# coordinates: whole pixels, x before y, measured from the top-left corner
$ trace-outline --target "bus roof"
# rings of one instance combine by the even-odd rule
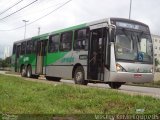
[[[15,44],[20,43],[24,41],[27,41],[32,39],[33,40],[43,40],[48,39],[49,35],[57,34],[60,33],[69,31],[83,28],[94,25],[101,23],[106,23],[111,24],[107,22],[112,21],[122,21],[129,22],[138,23],[142,25],[149,26],[141,22],[133,20],[131,20],[123,18],[118,18],[110,17],[112,18],[107,18],[96,21],[86,23],[70,27],[62,29],[47,33],[41,35],[35,36],[34,37],[23,40],[17,41],[13,43]]]
[[[32,40],[36,40],[37,39],[41,40],[48,39],[48,37],[49,33],[46,33],[44,34],[32,37]]]
[[[78,29],[84,28],[89,26],[94,25],[101,23],[108,22],[108,18],[104,19],[102,19],[100,20],[87,23],[81,24],[74,26],[62,29],[51,32],[50,35],[55,34],[62,33],[60,32],[65,32]]]
[[[86,27],[86,24],[81,24],[79,25],[78,25],[70,27],[63,29],[62,29],[55,31],[51,32],[51,34],[55,34],[63,32],[67,32],[68,31],[82,28]]]
[[[47,34],[44,34],[36,36],[29,38],[21,40],[14,42],[14,44],[18,44],[24,42],[24,41],[35,40],[41,40],[48,39],[48,37],[49,33],[45,33]]]
[[[26,38],[28,39],[25,39],[14,42],[14,44],[22,43],[22,42],[31,40],[31,38]]]

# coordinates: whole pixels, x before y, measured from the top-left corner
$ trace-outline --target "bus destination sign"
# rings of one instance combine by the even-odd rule
[[[116,26],[119,27],[131,29],[139,30],[144,31],[148,31],[148,27],[146,26],[144,26],[132,23],[120,22],[116,22]]]

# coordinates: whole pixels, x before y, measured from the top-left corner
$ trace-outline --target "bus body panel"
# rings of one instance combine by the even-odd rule
[[[137,73],[123,72],[110,72],[110,75],[109,82],[128,82],[128,83],[132,82],[137,83],[141,83],[152,82],[154,77],[155,76],[151,73]]]
[[[110,52],[111,50],[110,57],[110,71],[113,71],[111,72],[116,71],[116,66],[115,53],[115,49],[114,44],[115,43],[111,42],[111,45],[110,50],[111,48]]]
[[[69,52],[52,53],[51,54],[47,56],[47,60],[46,75],[47,76],[62,77],[72,79],[72,72],[75,65],[78,64],[84,67],[85,77],[86,79],[87,72],[86,68],[87,64],[87,56],[88,52],[86,51],[71,51]]]
[[[66,78],[70,78],[71,74],[70,72],[72,69],[72,62],[73,58],[71,56],[71,52],[60,52],[56,53],[52,53],[54,54],[50,53],[47,57],[47,61],[46,72],[46,76],[50,76],[59,77],[65,76]]]
[[[136,82],[138,83],[149,82],[153,81],[154,75],[154,73],[152,73],[153,69],[153,65],[146,64],[132,63],[116,62],[120,65],[127,71],[123,72],[112,72],[110,73],[110,77],[109,81],[120,82]]]
[[[73,66],[69,66],[65,65],[67,66],[63,66],[57,65],[58,66],[54,65],[52,66],[47,66],[46,69],[46,76],[55,77],[65,78],[70,79],[72,78],[72,72]]]
[[[23,64],[24,65],[27,67],[29,65],[33,66],[32,67],[32,71],[34,75],[35,73],[36,59],[35,60],[36,56],[35,54],[27,54],[25,55],[20,55],[19,62],[19,70],[20,72],[20,68]]]
[[[78,65],[77,64],[82,66],[84,70],[85,78],[86,81],[87,79],[87,63],[88,55],[88,51],[73,51],[74,60],[73,64],[73,68],[76,66],[74,65]],[[73,71],[73,70],[72,69],[72,71]]]

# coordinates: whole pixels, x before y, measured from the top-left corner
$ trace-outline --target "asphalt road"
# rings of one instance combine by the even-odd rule
[[[160,98],[160,88],[145,87],[135,86],[125,85],[123,85],[120,87],[121,88],[116,91],[121,92],[133,95],[146,95],[158,98]],[[95,84],[89,83],[88,86],[101,88],[108,89],[112,89],[106,84]],[[70,80],[63,80],[62,78],[61,82],[70,83],[74,84],[74,82]]]
[[[120,89],[117,90],[118,92],[122,92],[127,94],[136,95],[141,95],[145,96],[143,95],[151,96],[156,98],[160,98],[160,88],[145,87],[135,86],[126,85],[122,85]],[[112,89],[106,84],[95,84],[90,83],[86,86],[101,88],[106,89]],[[55,82],[51,81],[47,81],[43,78],[40,79],[42,80],[32,79],[25,79],[28,80],[40,82],[43,82],[51,84],[55,84]],[[67,80],[61,79],[61,82],[64,83],[70,84],[74,84],[75,83],[71,80]],[[0,71],[0,74],[5,74],[5,71]],[[16,75],[6,74],[7,75],[16,76],[20,77],[20,75]]]

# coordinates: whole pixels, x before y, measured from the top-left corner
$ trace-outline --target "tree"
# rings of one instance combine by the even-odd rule
[[[158,59],[156,57],[155,59],[155,66],[157,67],[160,63]]]
[[[0,58],[0,68],[2,68],[2,64],[3,60]]]
[[[7,68],[7,65],[4,59],[2,62],[2,66],[0,66],[4,69],[6,66]]]
[[[4,69],[6,67],[10,67],[11,65],[11,57],[8,57],[4,60],[0,59],[0,68]]]
[[[159,72],[158,66],[160,63],[160,62],[156,57],[155,59],[155,71],[158,72]]]
[[[11,65],[11,57],[8,57],[5,59],[6,67],[10,67]]]

